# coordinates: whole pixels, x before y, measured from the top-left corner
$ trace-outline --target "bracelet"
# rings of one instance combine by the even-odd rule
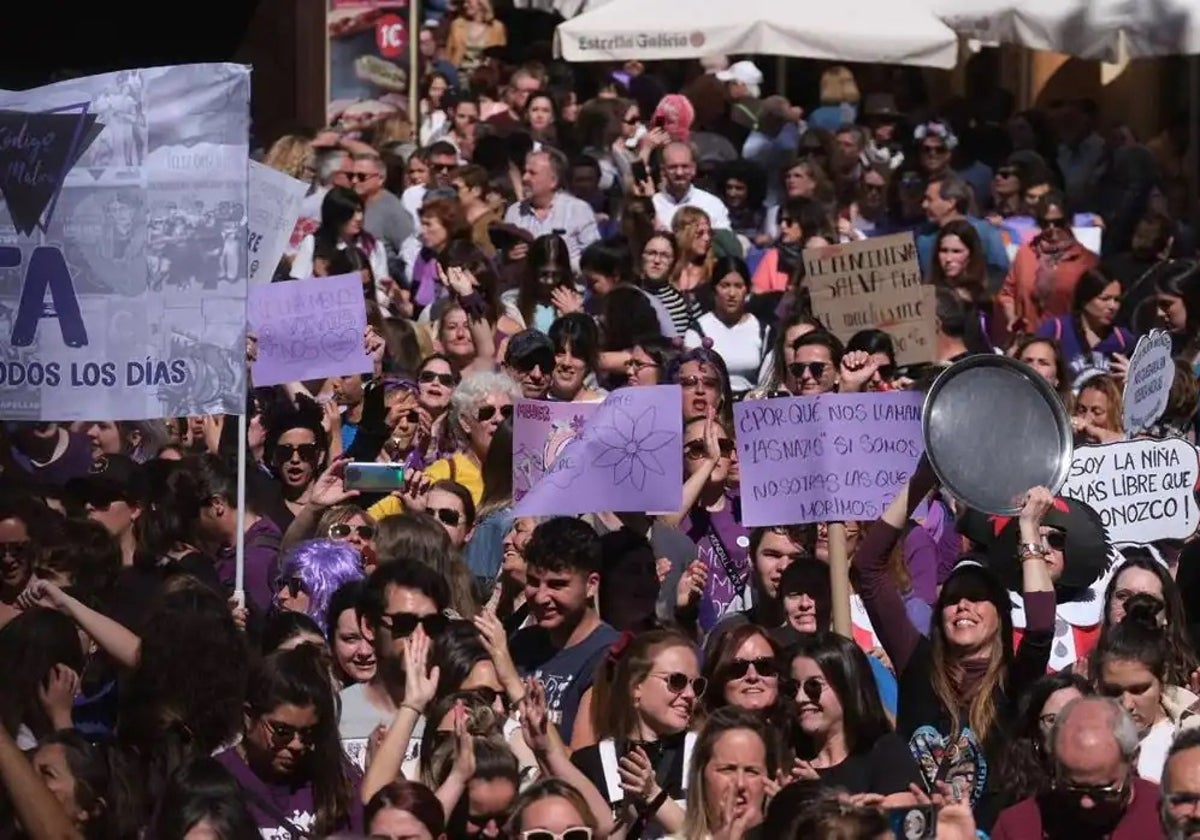
[[[650,816],[656,813],[663,805],[668,797],[667,791],[664,787],[655,797],[642,808],[639,809],[639,814],[643,816]]]
[[[399,706],[400,709],[409,709],[415,712],[419,717],[423,715],[423,710],[410,703],[402,702]]]
[[[1041,544],[1035,543],[1022,543],[1018,549],[1018,557],[1023,560],[1035,557],[1042,559],[1046,558],[1047,553],[1045,548]]]

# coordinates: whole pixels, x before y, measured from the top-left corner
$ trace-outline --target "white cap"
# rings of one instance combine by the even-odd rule
[[[740,61],[733,64],[729,69],[716,73],[716,78],[723,82],[729,82],[734,81],[751,86],[758,86],[762,84],[764,78],[760,69],[751,61]]]

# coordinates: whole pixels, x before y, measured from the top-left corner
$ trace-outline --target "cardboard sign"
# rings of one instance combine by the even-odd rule
[[[1200,512],[1197,508],[1194,492],[1200,476],[1200,457],[1195,447],[1181,439],[1156,440],[1140,439],[1076,449],[1068,477],[1061,494],[1085,503],[1098,511],[1112,543],[1147,543],[1161,539],[1187,539],[1200,527]]]
[[[599,403],[528,400],[520,400],[516,403],[513,424],[513,502],[519,502],[553,467],[559,455],[567,445],[581,436],[587,422],[600,407]]]
[[[931,361],[935,358],[936,341],[935,322],[936,296],[933,286],[922,284],[916,247],[911,232],[846,244],[806,250],[804,260],[814,315],[835,335],[844,342],[863,329],[880,329],[890,334],[895,342],[897,365],[905,365]]]
[[[923,395],[911,391],[745,400],[733,406],[741,479],[743,524],[749,527],[850,520],[874,521],[908,480],[923,451],[921,416]]]
[[[288,243],[299,216],[301,204],[307,192],[308,185],[268,166],[251,161],[249,165],[249,215],[248,219],[249,283],[254,284],[270,282]]]
[[[1123,395],[1123,421],[1126,434],[1132,436],[1152,426],[1160,419],[1168,404],[1170,390],[1175,374],[1175,366],[1172,359],[1172,337],[1164,330],[1153,330],[1139,340],[1130,359]]]

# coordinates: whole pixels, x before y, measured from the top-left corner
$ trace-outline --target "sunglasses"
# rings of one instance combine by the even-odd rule
[[[1085,797],[1098,804],[1111,804],[1120,802],[1125,798],[1128,781],[1128,777],[1110,785],[1076,785],[1059,780],[1053,781],[1053,793],[1064,802],[1077,806]]]
[[[1043,219],[1039,220],[1039,226],[1043,229],[1054,229],[1065,230],[1071,227],[1070,221],[1065,218],[1060,218],[1058,219]]]
[[[1014,177],[1018,174],[1015,168],[1004,167],[1006,168],[1001,168],[996,171],[996,176],[1004,178]]]
[[[773,657],[759,657],[747,660],[741,659],[735,659],[729,663],[725,670],[729,680],[743,679],[747,674],[752,665],[758,675],[765,678],[777,676],[780,671],[776,662]]]
[[[561,833],[556,833],[546,829],[535,829],[521,832],[518,840],[593,840],[593,830],[588,827],[581,826],[569,828]]]
[[[346,523],[338,523],[330,526],[328,530],[328,534],[329,538],[337,540],[343,540],[349,537],[352,533],[364,540],[370,540],[374,538],[376,531],[375,526],[363,525],[352,526]]]
[[[33,554],[31,542],[0,542],[0,556],[7,556],[19,561],[24,561],[29,559]]]
[[[453,509],[445,508],[427,508],[427,513],[435,517],[444,524],[450,527],[457,527],[461,520],[461,513]]]
[[[506,363],[518,373],[527,374],[538,368],[544,375],[555,367],[554,352],[548,350],[534,350],[524,355],[515,357]]]
[[[296,599],[300,594],[305,592],[304,584],[302,579],[298,577],[280,578],[277,584],[277,591],[287,590],[291,598]]]
[[[418,424],[421,416],[417,410],[413,409],[401,413],[396,416],[396,421],[398,422],[402,420],[410,424]]]
[[[691,685],[695,697],[702,697],[709,681],[704,677],[697,677],[693,678],[681,672],[663,673],[653,673],[649,675],[663,680],[669,691],[675,694],[681,694]]]
[[[426,635],[433,637],[439,635],[447,625],[447,619],[439,613],[422,616],[406,612],[398,612],[390,614],[384,614],[381,618],[381,624],[389,630],[394,639],[407,638],[420,626],[425,630]]]
[[[452,171],[457,168],[456,164],[447,164],[444,163],[440,164],[433,164],[429,167],[432,171],[442,173],[447,173]]]
[[[685,388],[694,388],[700,385],[707,389],[717,389],[720,385],[720,380],[715,377],[703,377],[695,375],[690,375],[679,378],[679,384]]]
[[[781,695],[800,701],[801,692],[810,701],[816,703],[820,698],[825,684],[817,677],[811,677],[798,681],[789,678],[781,680],[779,690]]]
[[[878,372],[881,379],[888,381],[894,379],[897,373],[897,368],[895,365],[888,364],[879,366]]]
[[[797,379],[801,379],[806,371],[813,380],[820,380],[828,366],[826,362],[794,362],[788,366],[788,372]]]
[[[496,812],[472,815],[468,814],[466,818],[467,823],[481,832],[490,824],[494,822],[498,826],[503,826],[507,820],[509,815],[507,811]]]
[[[476,415],[478,422],[487,422],[493,419],[498,412],[502,419],[508,419],[512,417],[513,413],[513,406],[510,404],[502,406],[498,409],[492,405],[485,405],[480,407]]]
[[[498,699],[506,711],[510,709],[511,704],[506,693],[490,687],[478,687],[469,690],[474,694],[478,695],[485,705],[494,706]]]
[[[288,746],[298,739],[303,746],[312,746],[316,739],[317,727],[313,726],[300,728],[263,718],[262,722],[269,735],[272,746],[276,749],[281,749]]]
[[[1060,551],[1065,549],[1067,538],[1064,532],[1056,530],[1050,530],[1043,539],[1047,546],[1052,549]]]
[[[705,442],[701,439],[687,442],[684,447],[684,451],[687,457],[691,460],[699,460],[705,457],[706,451],[706,447]],[[718,444],[721,457],[728,457],[734,452],[735,446],[734,442],[728,438],[720,438]]]
[[[315,463],[318,459],[319,449],[316,443],[307,443],[298,445],[282,444],[277,444],[274,451],[274,460],[276,464],[283,464],[291,461],[296,457],[303,462]]]
[[[418,382],[421,384],[430,384],[436,381],[445,387],[453,387],[455,384],[455,377],[449,373],[439,373],[427,370],[421,372],[418,376]]]
[[[355,172],[349,174],[350,181],[359,182],[364,182],[375,176],[378,173],[369,173]]]
[[[943,155],[948,153],[948,147],[941,145],[923,145],[919,148],[922,154],[931,155]]]
[[[780,224],[784,226],[788,226],[795,225],[799,224],[798,221],[790,217],[780,217]]]

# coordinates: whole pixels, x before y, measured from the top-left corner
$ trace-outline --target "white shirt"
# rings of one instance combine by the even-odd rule
[[[1140,742],[1136,771],[1140,778],[1158,784],[1164,768],[1167,753],[1176,733],[1174,722],[1168,717],[1153,726]]]
[[[712,339],[712,347],[725,361],[729,374],[731,390],[736,393],[747,391],[755,386],[763,356],[765,336],[758,319],[752,314],[747,313],[739,323],[731,328],[710,311],[697,319],[700,331],[693,327],[686,332],[684,339],[685,347],[689,349],[700,347],[704,336]]]
[[[693,185],[678,202],[669,194],[662,191],[655,193],[652,200],[656,215],[656,227],[670,231],[673,218],[678,209],[686,206],[695,207],[704,211],[708,214],[712,228],[716,230],[731,230],[731,224],[726,206],[717,196]]]
[[[376,281],[375,290],[375,300],[386,312],[390,305],[390,300],[377,281],[390,276],[386,252],[382,240],[376,239],[368,261]],[[310,234],[302,240],[292,264],[290,274],[293,279],[305,279],[313,276],[313,260],[315,245],[314,235]],[[339,242],[338,247],[341,251],[348,246],[343,242]]]

